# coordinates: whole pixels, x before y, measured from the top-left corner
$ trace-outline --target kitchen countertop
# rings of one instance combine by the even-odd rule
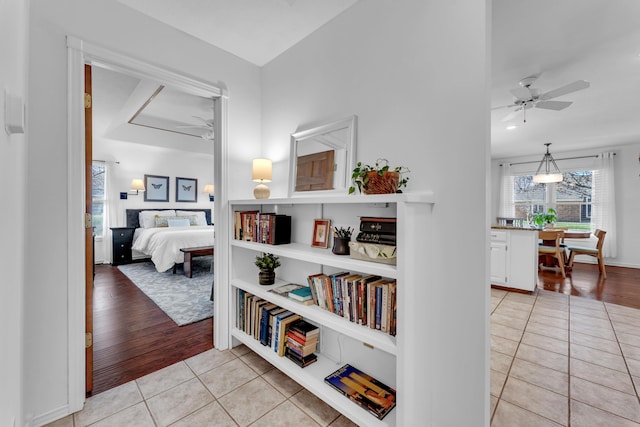
[[[491,228],[492,229],[514,230],[534,231],[539,231],[539,229],[530,227],[518,227],[512,226],[496,225],[492,225]]]

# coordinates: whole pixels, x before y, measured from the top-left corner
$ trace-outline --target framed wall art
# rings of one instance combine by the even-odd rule
[[[197,179],[177,177],[176,180],[176,202],[197,202]]]
[[[330,219],[314,219],[314,225],[313,234],[311,246],[321,248],[327,248],[329,239],[330,229]]]
[[[169,202],[169,177],[165,176],[149,175],[145,174],[144,177],[145,192],[144,193],[144,201],[161,202]]]

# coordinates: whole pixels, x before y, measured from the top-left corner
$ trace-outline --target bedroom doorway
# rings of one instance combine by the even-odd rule
[[[89,125],[84,126],[84,108],[81,95],[85,89],[84,66],[99,66],[128,73],[140,77],[151,77],[161,81],[167,81],[176,86],[209,97],[217,108],[214,119],[214,133],[218,136],[212,160],[213,180],[216,190],[216,202],[224,203],[225,195],[222,189],[227,185],[222,175],[223,163],[223,153],[226,153],[226,121],[227,99],[223,91],[212,85],[170,72],[115,53],[109,52],[68,36],[68,49],[71,66],[70,71],[69,101],[70,105],[69,125],[71,130],[69,138],[70,168],[70,176],[77,175],[79,179],[69,179],[69,189],[70,224],[74,224],[74,208],[82,207],[82,212],[91,205],[87,201],[87,194],[83,190],[91,187],[89,175],[84,175],[88,168],[87,158],[91,158],[92,141],[83,134],[85,130],[90,134]],[[91,324],[85,315],[93,308],[86,285],[94,274],[88,270],[95,265],[88,262],[93,243],[85,240],[85,232],[80,234],[72,226],[69,230],[69,271],[76,271],[70,276],[69,335],[69,365],[70,409],[79,408],[84,401],[85,391],[91,388],[91,378],[85,375],[91,364],[91,359],[86,357],[86,332],[91,332]],[[225,215],[219,213],[220,209],[213,205],[213,220]],[[223,315],[227,311],[223,308],[215,312]],[[86,229],[87,219],[83,218],[82,223]],[[82,153],[82,157],[76,157],[75,153]],[[82,349],[82,360],[80,360],[80,349]],[[201,182],[203,187],[208,182]],[[214,276],[218,274],[217,267]],[[223,298],[216,298],[217,302]],[[78,322],[81,317],[84,321]]]

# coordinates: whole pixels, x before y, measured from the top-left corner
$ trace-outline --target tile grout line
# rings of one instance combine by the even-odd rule
[[[603,301],[603,306],[604,308],[611,326],[619,348],[626,368],[630,378],[631,383],[635,392],[635,393],[640,405],[640,396],[638,393],[638,389],[631,373],[631,371],[627,362],[626,357],[619,341],[617,332],[610,315],[607,306]]]

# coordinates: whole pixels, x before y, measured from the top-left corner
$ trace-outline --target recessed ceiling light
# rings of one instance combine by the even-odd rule
[[[515,125],[510,125],[506,127],[506,130],[512,130],[517,128],[517,126]]]

